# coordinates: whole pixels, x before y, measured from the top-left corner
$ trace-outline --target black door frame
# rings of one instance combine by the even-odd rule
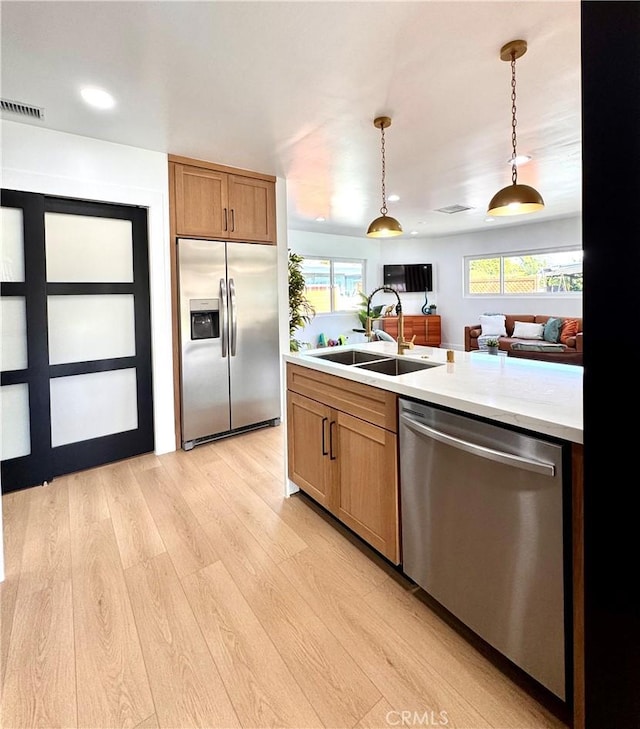
[[[27,382],[29,389],[29,406],[31,434],[31,451],[30,455],[2,461],[3,492],[10,491],[42,483],[62,474],[85,469],[151,451],[154,447],[149,273],[148,251],[147,212],[146,208],[63,198],[2,189],[1,205],[23,209],[25,264],[25,283],[2,283],[0,293],[4,296],[24,296],[26,301],[28,368],[24,370],[2,373],[1,385]],[[132,223],[133,259],[133,283],[46,283],[45,233],[44,216],[47,212],[128,220]],[[91,295],[120,293],[134,295],[135,356],[55,365],[49,365],[47,310],[47,297],[51,295]],[[138,429],[55,447],[51,445],[50,379],[60,377],[129,368],[136,368],[136,380],[138,420]]]
[[[26,315],[27,369],[4,372],[0,374],[0,385],[28,384],[29,418],[31,449],[30,454],[3,461],[1,467],[3,493],[20,487],[13,484],[35,485],[52,479],[50,421],[50,399],[48,377],[48,334],[46,296],[42,295],[46,285],[45,245],[44,236],[44,196],[4,189],[0,193],[0,206],[22,209],[23,216],[24,282],[1,282],[0,287],[0,296],[24,297]]]

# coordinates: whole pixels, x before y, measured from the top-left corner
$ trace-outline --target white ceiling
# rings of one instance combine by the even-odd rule
[[[394,121],[386,132],[387,194],[397,193],[402,199],[387,206],[406,231],[426,236],[543,220],[578,213],[581,208],[580,1],[510,2],[242,2],[34,2],[2,0],[1,97],[45,108],[45,121],[24,121],[53,129],[273,174],[287,179],[289,228],[362,236],[381,206],[380,132],[373,125],[374,116],[386,114]],[[533,154],[533,161],[519,170],[519,181],[536,186],[546,201],[544,212],[485,223],[486,205],[495,192],[510,182],[511,126],[510,67],[499,59],[499,47],[516,37],[526,39],[530,49],[517,63],[518,152]],[[79,88],[86,85],[104,87],[116,96],[118,106],[109,112],[92,111],[79,99]],[[473,208],[451,216],[434,210],[455,203]],[[2,117],[22,122],[25,118],[5,113]]]

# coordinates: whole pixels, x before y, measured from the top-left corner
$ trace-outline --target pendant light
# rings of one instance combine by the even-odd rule
[[[375,127],[381,130],[382,181],[382,206],[380,210],[382,215],[371,222],[367,231],[367,237],[382,238],[391,237],[403,234],[402,225],[394,218],[387,215],[385,184],[385,141],[384,130],[391,125],[391,118],[385,116],[377,117],[373,122]]]
[[[496,193],[489,204],[487,214],[493,216],[508,216],[535,212],[544,208],[544,201],[539,192],[532,187],[517,182],[516,119],[516,79],[515,70],[516,60],[524,55],[527,49],[527,43],[523,40],[514,40],[504,45],[500,51],[500,60],[511,62],[512,140],[512,184],[502,189]]]

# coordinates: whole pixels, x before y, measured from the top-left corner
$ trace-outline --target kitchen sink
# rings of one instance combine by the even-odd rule
[[[354,350],[338,350],[326,353],[311,355],[317,358],[341,364],[352,365],[382,360],[384,359],[384,355]]]
[[[397,376],[430,368],[440,366],[442,363],[418,361],[413,359],[389,358],[365,363],[358,365],[358,369],[373,371],[392,376]]]

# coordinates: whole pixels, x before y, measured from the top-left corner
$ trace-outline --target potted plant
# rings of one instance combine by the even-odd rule
[[[315,315],[315,310],[305,295],[305,280],[302,271],[303,256],[289,250],[288,263],[289,297],[289,317],[290,351],[296,352],[300,350],[300,342],[293,336],[297,329],[311,322]]]
[[[489,354],[497,355],[499,347],[499,342],[498,338],[490,337],[485,340],[485,345]]]
[[[361,300],[361,308],[356,312],[361,324],[362,329],[354,329],[354,331],[364,332],[366,327],[367,309],[368,296],[363,292],[358,292]],[[371,305],[369,314],[372,320],[379,318],[384,307],[383,305],[376,305],[372,307]]]

